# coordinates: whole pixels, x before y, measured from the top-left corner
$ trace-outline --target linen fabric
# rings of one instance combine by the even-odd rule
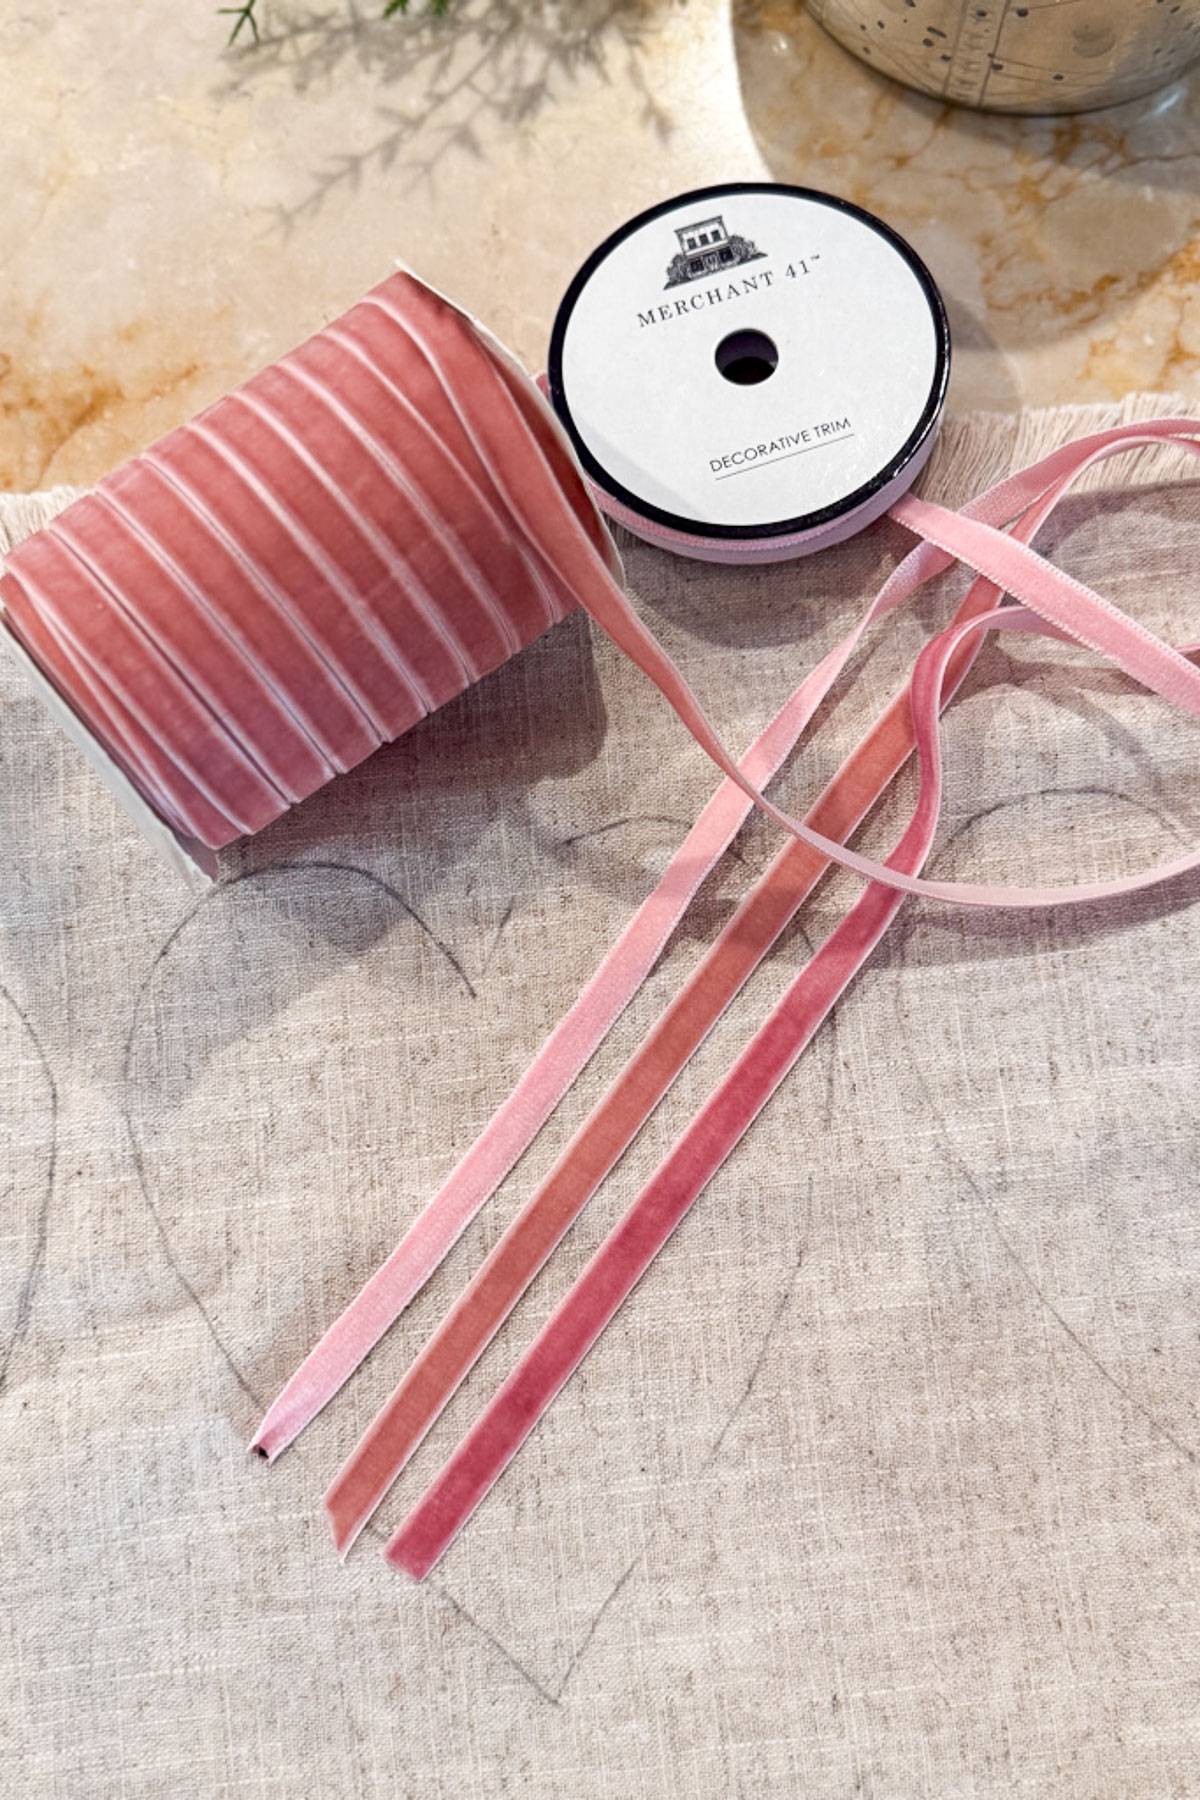
[[[374,1555],[337,1564],[315,1498],[441,1314],[780,843],[765,821],[750,822],[576,1093],[339,1402],[270,1473],[243,1450],[263,1405],[471,1140],[641,899],[714,785],[711,767],[620,654],[576,617],[226,860],[226,881],[197,906],[156,863],[4,667],[1,1130],[9,1191],[0,1234],[0,1546],[8,1587],[0,1627],[0,1790],[43,1795],[603,1795],[1188,1793],[1197,1761],[1195,1301],[1195,882],[1083,911],[970,917],[910,899],[865,972],[522,1452],[520,1480],[500,1484],[423,1589],[396,1580]],[[938,878],[1085,880],[1200,841],[1193,727],[1102,669],[1078,683],[1079,654],[1039,640],[1003,639],[986,647],[947,719],[946,819],[927,867]],[[884,525],[807,563],[731,573],[626,545],[633,595],[736,745],[747,743],[817,655],[847,629],[908,539]],[[508,1322],[378,1516],[389,1532],[808,953],[862,889],[839,875],[812,898]],[[1097,472],[1108,497],[1068,500],[1043,540],[1054,559],[1175,641],[1196,636],[1190,577],[1200,532],[1186,464]],[[778,792],[803,811],[958,593],[951,583],[871,650]],[[1107,411],[951,422],[922,490],[953,505],[1050,445],[1114,419]],[[886,855],[913,798],[903,786],[866,841]]]

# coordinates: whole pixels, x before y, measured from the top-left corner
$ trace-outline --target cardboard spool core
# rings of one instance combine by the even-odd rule
[[[211,849],[175,831],[148,803],[12,632],[0,605],[0,644],[22,670],[26,681],[50,717],[82,755],[143,837],[195,892],[205,891],[218,878],[217,856]]]

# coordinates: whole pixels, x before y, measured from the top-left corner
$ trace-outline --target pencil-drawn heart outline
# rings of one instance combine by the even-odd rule
[[[18,1260],[20,1272],[10,1313],[7,1303],[0,1319],[0,1395],[4,1392],[13,1361],[29,1329],[44,1266],[55,1183],[58,1143],[58,1090],[42,1044],[28,1016],[9,989],[0,982],[0,999],[3,1003],[3,1016],[14,1020],[17,1033],[32,1054],[45,1107],[44,1168],[26,1182],[16,1165],[11,1193],[12,1205],[5,1203],[5,1219],[16,1219],[22,1209],[25,1217],[23,1253]],[[16,1058],[5,1058],[0,1066],[7,1072],[20,1065]],[[31,1122],[26,1114],[20,1122],[27,1131]]]

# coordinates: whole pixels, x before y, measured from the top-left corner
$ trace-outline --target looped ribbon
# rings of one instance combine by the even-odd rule
[[[1139,873],[1065,888],[933,881],[920,874],[935,835],[943,785],[939,719],[991,630],[1031,631],[1085,646],[1188,715],[1200,714],[1195,647],[1175,648],[1036,554],[1031,542],[1064,493],[1088,467],[1127,448],[1169,444],[1200,455],[1200,422],[1171,417],[1091,434],[998,483],[957,514],[909,493],[889,513],[921,540],[897,566],[855,628],[817,664],[739,761],[726,749],[684,678],[624,595],[616,552],[550,406],[501,345],[442,297],[402,271],[311,340],[113,475],[11,554],[0,587],[4,621],[169,826],[214,848],[260,828],[502,661],[579,604],[650,678],[725,777],[657,883],[474,1145],[267,1410],[252,1447],[277,1456],[350,1377],[523,1154],[639,988],[704,880],[756,806],[785,833],[783,847],[439,1325],[332,1485],[326,1502],[338,1548],[347,1549],[474,1362],[693,1053],[832,863],[869,884],[789,988],[608,1237],[389,1544],[386,1555],[418,1578],[435,1563],[785,1075],[909,894],[970,906],[1035,908],[1125,895],[1200,865],[1200,850]],[[976,575],[950,622],[919,653],[911,677],[801,820],[764,794],[868,630],[958,560]],[[884,863],[851,850],[846,842],[915,749],[920,783],[910,824]]]
[[[896,605],[941,566],[958,559],[981,572],[949,624],[922,648],[907,689],[850,757],[814,810],[862,779],[869,805],[916,742],[920,775],[916,807],[887,864],[891,872],[915,877],[934,842],[943,789],[939,718],[989,631],[1018,630],[1085,643],[1189,713],[1195,706],[1197,644],[1177,651],[1032,553],[1028,544],[1071,483],[1092,463],[1131,445],[1172,440],[1200,455],[1195,421],[1164,420],[1087,437],[990,491],[960,516],[909,495],[891,515],[925,537],[884,588]],[[418,1580],[436,1564],[796,1061],[848,984],[874,950],[903,901],[905,889],[873,881],[808,962],[598,1250],[387,1545],[385,1557]],[[797,842],[786,847],[749,895],[676,1004],[668,1008],[614,1088],[602,1100],[550,1176],[503,1235],[466,1291],[442,1321],[335,1481],[325,1501],[337,1546],[344,1551],[590,1193],[586,1145],[615,1126],[623,1149],[652,1109],[631,1099],[629,1074],[643,1061],[665,1060],[674,1075],[684,1063],[671,1028],[707,983],[725,1005],[822,873]],[[995,527],[978,525],[990,507],[1036,494],[1002,539],[1016,554],[997,554]],[[1027,605],[997,604],[1017,573]],[[1169,866],[1174,873],[1198,865],[1194,853]],[[1098,891],[1131,891],[1130,885],[1106,883]],[[786,895],[772,920],[769,900]]]

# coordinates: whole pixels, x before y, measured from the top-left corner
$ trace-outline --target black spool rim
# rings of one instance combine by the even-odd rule
[[[840,197],[802,186],[769,182],[733,182],[688,190],[664,200],[629,219],[596,246],[572,278],[559,305],[551,332],[547,373],[550,399],[578,458],[593,483],[636,514],[684,534],[720,540],[775,538],[814,529],[852,514],[901,475],[934,433],[943,408],[950,374],[951,338],[943,299],[929,269],[907,240],[874,214]],[[651,503],[627,488],[600,463],[583,439],[572,414],[564,386],[562,360],[567,329],[580,296],[595,271],[624,240],[650,222],[682,205],[738,195],[766,193],[791,197],[822,205],[854,218],[887,241],[915,275],[929,305],[935,333],[935,367],[929,393],[913,431],[884,467],[851,493],[820,508],[782,520],[742,526],[727,525],[677,514]]]

